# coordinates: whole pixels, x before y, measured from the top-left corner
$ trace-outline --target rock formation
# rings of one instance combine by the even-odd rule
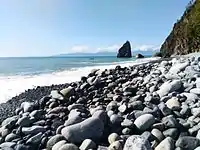
[[[192,0],[194,1],[190,1],[183,15],[180,20],[177,21],[177,23],[175,23],[172,31],[162,45],[160,50],[162,54],[163,57],[168,57],[172,55],[181,55],[199,51],[200,49],[200,0],[195,0],[197,1]]]
[[[127,42],[123,44],[123,45],[118,51],[117,57],[120,58],[128,58],[132,57],[131,48],[130,42],[129,41],[125,41]]]
[[[145,57],[141,54],[136,54],[136,56],[134,57],[139,58],[143,58]]]

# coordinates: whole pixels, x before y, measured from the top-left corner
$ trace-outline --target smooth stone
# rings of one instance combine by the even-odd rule
[[[133,135],[131,136],[126,140],[123,150],[152,150],[151,146],[148,140],[145,139],[145,138],[138,135]]]
[[[167,107],[171,109],[172,110],[180,110],[181,106],[178,100],[178,98],[174,97],[173,97],[166,102]]]
[[[96,143],[94,142],[90,139],[85,139],[80,146],[79,149],[82,150],[96,149]]]
[[[163,132],[164,136],[166,137],[170,137],[174,139],[174,140],[177,139],[177,138],[179,134],[179,132],[177,128],[172,128],[168,129],[164,131]]]
[[[36,110],[32,111],[29,115],[31,117],[35,118],[37,120],[41,119],[42,117],[43,119],[44,112],[45,114],[44,110]]]
[[[197,133],[196,138],[200,140],[200,129]]]
[[[10,142],[15,139],[19,137],[15,134],[13,133],[11,133],[7,135],[5,139],[5,142]]]
[[[117,133],[113,133],[109,135],[108,138],[108,142],[111,144],[116,141],[117,141],[121,139],[119,135]]]
[[[26,135],[31,134],[36,134],[40,132],[42,132],[42,133],[46,131],[46,129],[42,126],[34,126],[30,127],[22,127],[22,133]]]
[[[185,93],[180,93],[183,95],[187,97],[187,101],[185,102],[190,102],[188,103],[194,102],[200,98],[195,94],[193,93],[189,93],[183,92]]]
[[[28,139],[26,143],[29,144],[39,144],[42,138],[43,133],[41,132],[35,135],[29,139]]]
[[[97,150],[108,150],[108,147],[100,145],[97,147]]]
[[[191,150],[197,148],[200,144],[200,140],[194,137],[188,136],[183,136],[179,138],[176,142],[176,147],[179,147],[184,149]]]
[[[122,123],[121,124],[122,127],[133,127],[134,125],[133,121],[132,121],[128,119],[124,119]]]
[[[162,117],[162,122],[166,127],[171,128],[178,128],[179,126],[179,124],[177,120],[175,120],[177,119],[173,117],[175,116],[170,115],[168,116],[167,116],[163,118]]]
[[[156,138],[150,133],[152,132],[146,131],[142,133],[141,136],[143,138],[149,141],[150,142],[154,140]]]
[[[173,74],[177,74],[181,71],[185,69],[189,64],[188,62],[183,62],[185,63],[179,63],[172,65],[172,66],[169,71],[169,72]]]
[[[48,140],[47,145],[48,146],[46,146],[48,150],[51,150],[54,145],[58,142],[64,140],[66,140],[64,136],[60,134],[56,134],[58,135],[55,135]]]
[[[84,109],[84,105],[82,104],[73,104],[68,106],[68,110],[70,111],[74,109],[80,109],[80,110]]]
[[[116,141],[112,143],[108,148],[108,150],[123,150],[123,147],[121,142],[120,141]]]
[[[158,141],[162,141],[164,139],[164,135],[163,134],[160,130],[156,129],[153,129],[151,132],[152,135],[155,136]]]
[[[162,141],[161,142],[158,146],[156,146],[155,150],[174,150],[175,148],[175,144],[174,140],[170,137],[167,137]]]
[[[18,119],[17,124],[22,127],[26,127],[30,126],[33,122],[30,118],[31,117],[26,116],[22,116],[24,117]]]
[[[30,147],[22,144],[18,144],[13,148],[16,150],[30,150]]]
[[[66,140],[62,140],[58,142],[54,145],[53,144],[52,150],[60,150],[58,149],[67,143],[67,141]]]
[[[0,148],[3,148],[3,150],[5,149],[6,150],[6,148],[13,148],[17,145],[16,144],[15,142],[5,142],[1,144],[0,143]]]
[[[195,94],[200,95],[200,88],[194,88],[190,90],[190,93],[194,93]]]
[[[161,131],[163,131],[165,127],[166,126],[162,123],[156,123],[154,124],[153,124],[152,128],[155,128]]]
[[[195,150],[200,150],[200,146],[194,149]]]
[[[34,103],[30,102],[24,102],[21,104],[21,108],[22,108],[24,112],[30,112],[34,110]]]
[[[71,117],[66,121],[65,121],[64,125],[67,126],[73,125],[74,124],[79,123],[83,120],[82,117],[78,116],[76,116],[72,118]]]
[[[190,134],[191,135],[192,135],[196,133],[200,130],[200,123],[196,125],[189,129],[188,131]]]
[[[4,137],[6,137],[11,131],[9,129],[5,128],[1,131],[1,136]]]
[[[119,112],[124,113],[126,111],[127,107],[124,103],[123,105],[119,106],[119,109],[118,107]]]
[[[79,148],[75,145],[71,143],[68,143],[63,145],[57,150],[79,150]]]
[[[122,134],[125,135],[129,135],[131,133],[131,129],[127,128],[125,128],[122,130]]]
[[[168,115],[172,114],[172,110],[168,108],[166,104],[162,102],[158,105],[158,106],[160,110],[164,116],[168,116]]]
[[[12,128],[16,123],[19,117],[17,116],[12,116],[14,117],[10,117],[4,120],[1,124],[1,126],[6,126],[4,127]]]
[[[117,124],[121,124],[122,120],[122,117],[120,115],[114,114],[112,116],[111,114],[110,121],[111,123],[116,125]]]
[[[162,97],[172,92],[180,89],[182,85],[182,82],[179,80],[174,80],[171,82],[168,81],[163,84],[162,84],[160,88],[157,92],[160,97]]]
[[[79,123],[69,126],[66,127],[61,130],[61,134],[69,141],[73,143],[80,143],[84,141],[85,139],[89,139],[94,140],[94,141],[98,139],[102,136],[104,129],[104,124],[99,118],[93,117],[91,117]]]
[[[134,123],[138,129],[142,130],[143,131],[151,127],[155,122],[155,117],[153,115],[149,114],[146,114],[142,115],[136,119]]]
[[[63,94],[62,96],[57,90],[52,90],[54,91],[51,91],[50,95],[53,99],[60,100],[64,100]]]
[[[75,89],[73,87],[69,86],[68,88],[65,88],[60,91],[61,94],[66,98],[67,98],[75,94]]]

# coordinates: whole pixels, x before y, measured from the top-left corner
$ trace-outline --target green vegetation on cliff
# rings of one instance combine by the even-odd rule
[[[187,54],[192,52],[196,52],[200,51],[200,0],[195,0],[197,1],[191,1],[189,5],[187,7],[183,15],[180,20],[177,21],[177,23],[175,23],[172,31],[165,41],[161,47],[160,51],[164,57],[168,57],[172,55],[180,55]]]

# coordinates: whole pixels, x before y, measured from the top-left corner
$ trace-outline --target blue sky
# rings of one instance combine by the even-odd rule
[[[132,49],[135,50],[157,49],[162,43],[168,35],[177,19],[182,15],[189,0],[0,0],[0,56],[48,56],[62,53],[83,52],[114,51],[127,40],[131,41]]]

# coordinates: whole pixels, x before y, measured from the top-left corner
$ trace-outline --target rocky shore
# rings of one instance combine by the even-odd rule
[[[149,63],[133,66],[123,68],[119,66],[113,69],[103,70],[94,70],[86,77],[82,77],[80,81],[67,84],[51,86],[52,87],[39,87],[33,90],[30,90],[10,100],[6,103],[0,105],[1,124],[0,133],[0,149],[13,150],[39,150],[43,149],[48,150],[87,150],[91,149],[106,150],[192,150],[200,150],[200,61],[200,57],[194,57],[173,58],[172,60],[161,60]]]

